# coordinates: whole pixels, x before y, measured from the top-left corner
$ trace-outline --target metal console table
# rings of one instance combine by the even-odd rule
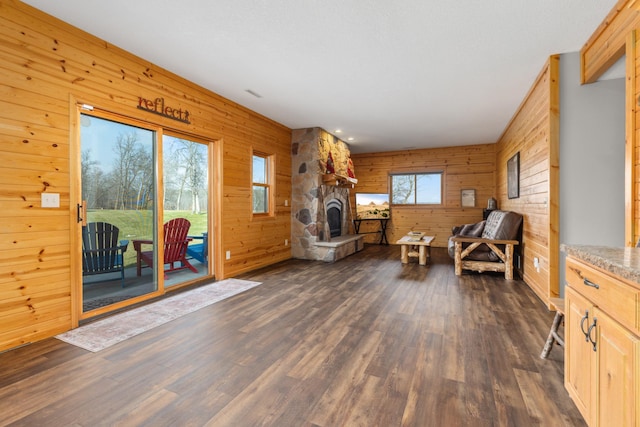
[[[380,239],[378,244],[388,245],[388,242],[386,234],[387,226],[390,218],[371,218],[367,219],[357,219],[353,220],[354,228],[356,234],[367,234],[380,233]],[[363,221],[375,221],[379,222],[380,226],[377,231],[367,232],[360,233],[360,226]]]

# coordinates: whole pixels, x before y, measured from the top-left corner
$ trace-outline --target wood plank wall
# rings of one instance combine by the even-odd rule
[[[619,0],[602,22],[587,41],[581,50],[581,83],[590,83],[596,81],[612,65],[625,54],[625,43],[630,32],[634,29],[640,27],[640,4],[636,4],[637,0]]]
[[[638,113],[639,93],[637,83],[640,71],[638,60],[636,28],[640,28],[640,4],[635,0],[620,0],[585,44],[581,51],[581,75],[582,81],[587,83],[595,81],[614,63],[626,53],[626,110],[625,199],[625,246],[634,246],[640,237],[640,183],[638,182],[640,174],[640,160],[638,156],[640,142]]]
[[[488,199],[495,196],[495,178],[496,162],[495,144],[388,152],[369,154],[351,154],[358,183],[351,193],[351,204],[355,207],[354,192],[375,193],[389,193],[389,174],[394,173],[444,171],[444,188],[443,205],[435,207],[421,206],[393,207],[387,233],[389,242],[393,243],[411,230],[423,231],[436,237],[432,245],[436,247],[446,247],[453,226],[477,222],[482,220],[482,208],[486,208]],[[476,189],[476,208],[461,208],[461,189]],[[363,223],[360,231],[373,231],[377,225],[373,223]],[[368,235],[365,239],[369,243],[377,242],[378,235]]]
[[[214,208],[221,219],[216,226],[216,275],[219,279],[290,258],[290,249],[283,244],[290,236],[290,209],[284,202],[291,199],[290,129],[274,122],[99,39],[15,0],[0,0],[0,159],[0,296],[0,351],[57,334],[72,327],[71,296],[73,274],[71,270],[74,235],[71,218],[75,213],[70,144],[75,100],[217,143],[219,170],[214,170],[220,190],[212,199],[220,200]],[[276,207],[274,216],[252,220],[250,195],[251,181],[248,172],[253,149],[276,156]],[[136,109],[139,96],[150,98],[163,97],[167,105],[191,111],[190,126]],[[40,198],[43,191],[61,194],[61,206],[58,210],[40,208]],[[231,250],[231,260],[225,261],[223,255],[226,250]]]
[[[537,294],[548,305],[549,298],[557,297],[559,291],[557,270],[559,261],[558,210],[558,192],[559,106],[558,102],[559,90],[558,78],[559,68],[559,58],[556,54],[548,60],[522,103],[497,143],[497,185],[498,203],[500,208],[521,213],[524,217],[523,236],[523,279]],[[518,152],[520,153],[520,198],[509,199],[507,195],[507,161]],[[533,262],[536,257],[540,260],[540,272],[534,267]]]

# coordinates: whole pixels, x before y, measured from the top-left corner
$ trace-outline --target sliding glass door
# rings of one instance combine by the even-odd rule
[[[99,117],[82,114],[80,122],[81,152],[81,204],[78,208],[78,216],[82,223],[82,267],[83,271],[82,296],[83,313],[157,291],[158,285],[153,269],[145,268],[146,260],[152,263],[157,251],[157,232],[156,228],[155,177],[156,173],[154,149],[157,137],[155,131]],[[140,241],[151,242],[143,248],[137,247]]]
[[[88,317],[141,300],[154,294],[159,296],[168,288],[192,283],[213,276],[210,265],[212,236],[210,232],[210,169],[212,144],[192,137],[187,137],[106,113],[87,112],[80,115],[80,189],[82,202],[78,204],[78,222],[82,222],[82,308],[81,317]]]
[[[163,216],[166,225],[170,220],[179,218],[187,221],[189,227],[187,237],[188,241],[186,257],[178,267],[182,267],[180,271],[170,274],[165,274],[165,287],[173,286],[205,276],[209,276],[209,220],[208,209],[209,201],[208,144],[198,142],[182,137],[165,134],[163,140]]]

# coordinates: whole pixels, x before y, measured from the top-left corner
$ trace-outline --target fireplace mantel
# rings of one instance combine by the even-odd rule
[[[331,183],[336,182],[333,185],[340,187],[353,188],[356,183],[357,185],[358,179],[349,177],[337,174],[323,174],[322,177],[323,182],[328,185]]]

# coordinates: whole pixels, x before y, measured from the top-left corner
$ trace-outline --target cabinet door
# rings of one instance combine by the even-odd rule
[[[640,384],[637,378],[638,372],[638,359],[640,355],[640,340],[634,335],[604,313],[596,308],[594,313],[598,326],[597,351],[597,396],[599,403],[597,417],[599,426],[637,426],[640,422],[637,418],[638,402],[637,388]]]
[[[591,343],[587,341],[585,333],[593,322],[593,308],[587,300],[568,286],[565,291],[565,386],[588,425],[594,425],[592,421],[595,417],[595,367],[596,358]],[[592,337],[596,339],[596,332],[592,330]]]

